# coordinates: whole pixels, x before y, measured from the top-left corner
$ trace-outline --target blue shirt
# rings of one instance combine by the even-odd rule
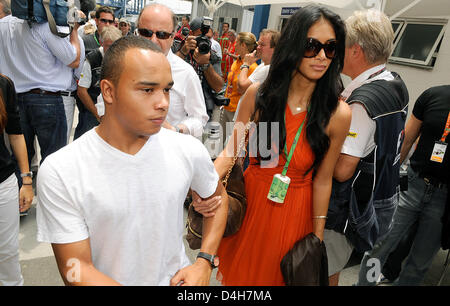
[[[50,91],[66,91],[74,88],[74,69],[68,67],[76,58],[76,49],[70,42],[69,36],[61,38],[51,33],[48,23],[39,24],[33,23],[31,29],[26,21],[17,18],[12,16],[8,16],[0,19],[0,72],[8,76],[14,81],[17,93],[23,93],[35,88]],[[68,32],[68,27],[58,27],[58,30]],[[82,41],[80,41],[80,46],[83,50]],[[84,61],[84,55],[83,57],[80,62]]]

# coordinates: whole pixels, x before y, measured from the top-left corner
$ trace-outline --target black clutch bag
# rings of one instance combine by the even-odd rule
[[[310,233],[300,240],[296,242],[292,249],[284,256],[280,264],[283,277],[286,285],[289,286],[328,286],[328,264],[325,244],[318,237],[312,233]]]

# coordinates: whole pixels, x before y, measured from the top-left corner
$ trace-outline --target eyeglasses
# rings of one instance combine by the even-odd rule
[[[334,40],[329,41],[324,44],[313,38],[308,38],[305,47],[304,57],[307,58],[312,58],[318,55],[322,49],[324,50],[325,54],[325,56],[329,59],[333,59],[336,52],[337,42],[338,41]]]
[[[107,24],[105,23],[113,24],[114,22],[114,20],[105,19],[101,18],[100,20],[101,22]]]
[[[145,37],[150,38],[155,34],[158,39],[162,39],[165,40],[172,36],[174,34],[163,31],[154,31],[143,28],[138,28],[138,32],[140,36],[144,36]]]

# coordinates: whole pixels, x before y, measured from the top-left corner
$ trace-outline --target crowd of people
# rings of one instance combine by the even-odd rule
[[[76,22],[64,38],[53,34],[47,23],[31,24],[10,14],[9,0],[0,0],[0,203],[0,285],[23,285],[19,262],[19,215],[29,209],[34,197],[33,180],[37,180],[37,241],[51,243],[61,276],[66,285],[208,285],[214,268],[218,268],[218,279],[225,285],[285,285],[279,263],[295,243],[311,233],[327,247],[329,285],[339,285],[339,276],[353,252],[363,253],[357,285],[377,285],[391,254],[401,247],[406,256],[394,283],[400,285],[420,285],[442,243],[445,209],[449,209],[448,183],[449,179],[450,85],[431,87],[418,98],[407,122],[409,96],[405,81],[386,66],[395,37],[388,16],[376,10],[358,11],[345,20],[329,9],[314,5],[304,7],[291,16],[281,31],[265,29],[258,33],[236,32],[223,22],[220,37],[209,17],[183,18],[181,24],[169,8],[161,4],[146,5],[140,13],[133,32],[127,19],[117,19],[112,8],[102,6],[86,15],[91,19],[83,26]],[[222,182],[240,154],[237,144],[249,137],[244,179],[247,210],[238,233],[223,238],[228,215],[228,194]],[[188,260],[184,244],[184,201],[192,196],[194,209],[204,217],[201,247],[194,264]],[[223,146],[219,155],[212,157],[203,142],[211,134],[209,123],[216,123]],[[39,144],[41,156],[37,179],[29,168],[36,153],[35,137]],[[407,189],[400,182],[400,168],[408,165]],[[78,119],[73,142],[69,143],[76,106]],[[373,260],[378,260],[380,270],[373,275]],[[352,79],[344,88],[341,73]],[[411,237],[406,245],[402,241],[405,236]]]

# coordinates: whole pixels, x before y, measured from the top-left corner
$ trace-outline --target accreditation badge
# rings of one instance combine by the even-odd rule
[[[290,178],[281,174],[275,174],[268,194],[267,197],[270,200],[277,203],[284,203],[284,202],[290,182],[291,182]]]
[[[434,146],[430,160],[435,162],[442,163],[444,159],[445,154],[447,147],[448,144],[443,142],[436,142]]]

